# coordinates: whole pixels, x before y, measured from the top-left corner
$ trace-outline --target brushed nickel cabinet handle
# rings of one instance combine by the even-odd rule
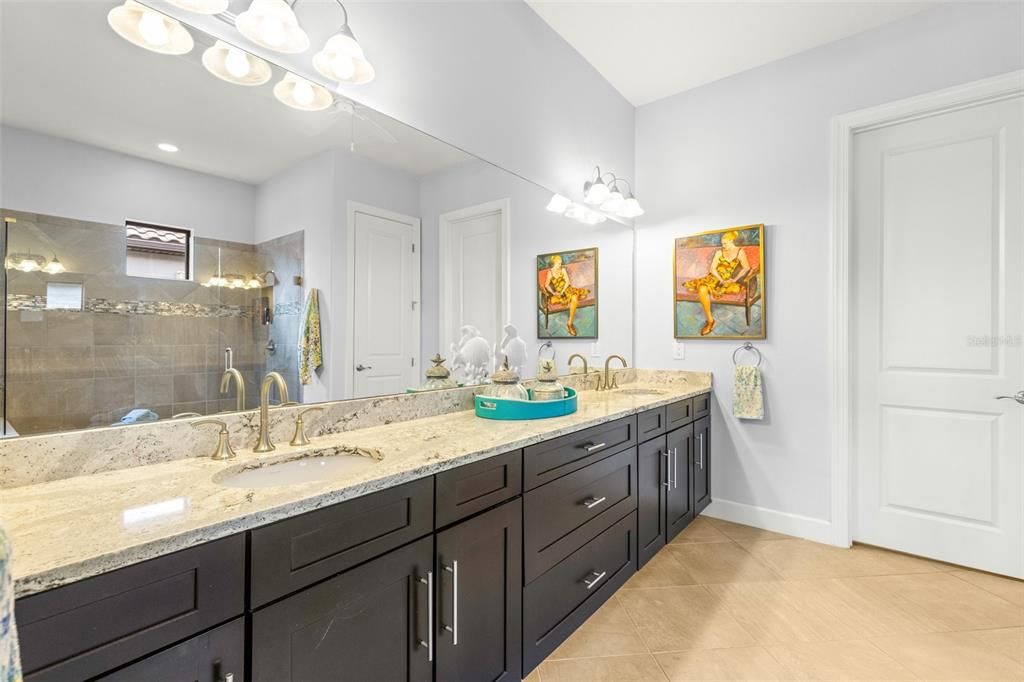
[[[599,583],[606,575],[606,570],[599,573],[595,571],[590,574],[590,575],[596,576],[591,580],[584,579],[582,582],[586,585],[587,590],[591,589]]]
[[[428,641],[418,640],[419,645],[427,648],[428,652],[428,661],[433,663],[434,657],[434,593],[433,572],[428,570],[426,579],[422,578],[418,578],[419,583],[428,585]]]
[[[673,480],[673,489],[678,489],[678,448],[673,448],[673,467],[675,470],[675,477]]]
[[[667,489],[671,489],[671,453],[667,450],[660,453],[665,458],[666,462],[666,480],[662,483]]]
[[[589,498],[582,503],[587,509],[592,509],[597,506],[606,501],[606,497],[602,497],[598,498]]]
[[[453,578],[453,617],[452,626],[445,626],[446,630],[452,632],[453,636],[453,646],[457,646],[458,644],[459,583],[458,572],[458,561],[453,559],[452,566],[444,566],[444,570],[452,574]]]
[[[607,447],[605,442],[600,443],[589,443],[581,446],[588,452],[593,452],[602,448]]]

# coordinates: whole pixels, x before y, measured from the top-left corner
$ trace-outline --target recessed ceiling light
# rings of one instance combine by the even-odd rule
[[[162,142],[157,145],[158,149],[165,152],[174,153],[179,151],[179,148],[175,145],[170,143]]]

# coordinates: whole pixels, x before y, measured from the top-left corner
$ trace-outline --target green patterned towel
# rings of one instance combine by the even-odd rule
[[[312,375],[323,365],[320,315],[318,299],[318,289],[311,288],[306,299],[299,339],[299,371],[301,384],[306,385],[312,383]]]
[[[764,419],[764,406],[762,385],[760,369],[756,366],[750,365],[737,365],[734,371],[733,398],[733,414],[736,418],[759,420]]]

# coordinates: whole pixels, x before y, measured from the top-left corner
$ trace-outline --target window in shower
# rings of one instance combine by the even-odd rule
[[[126,253],[126,273],[130,276],[177,280],[187,280],[191,278],[190,268],[191,258],[191,234],[189,230],[131,221],[126,221],[127,248]]]

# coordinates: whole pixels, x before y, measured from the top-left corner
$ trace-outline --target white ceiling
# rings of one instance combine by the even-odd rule
[[[529,5],[631,103],[638,106],[891,22],[927,8],[928,2],[860,2],[838,1],[799,2],[706,0],[694,2],[655,1],[641,2],[541,0],[526,0]]]
[[[0,85],[2,96],[1,123],[257,185],[299,161],[329,149],[349,149],[354,122],[346,105],[322,112],[298,112],[274,100],[271,87],[284,73],[276,69],[271,82],[253,89],[222,82],[206,72],[200,61],[202,51],[213,42],[208,36],[190,28],[197,45],[188,56],[177,57],[158,55],[132,45],[117,36],[107,25],[106,14],[120,0],[1,0]],[[427,175],[472,158],[461,151],[369,109],[358,107],[354,125],[355,153],[383,165],[417,175]],[[171,142],[181,149],[172,155],[156,149],[158,142]]]

